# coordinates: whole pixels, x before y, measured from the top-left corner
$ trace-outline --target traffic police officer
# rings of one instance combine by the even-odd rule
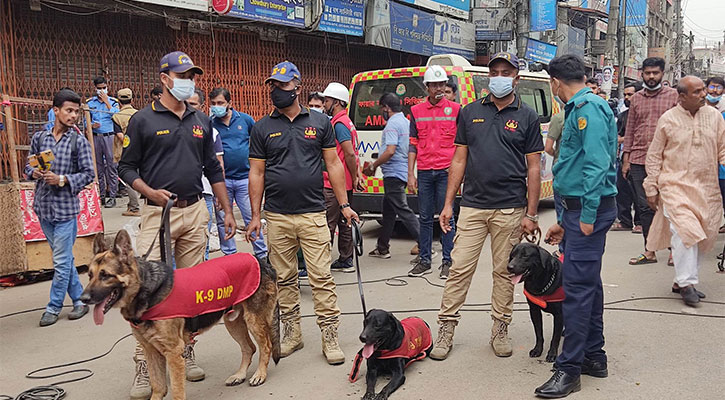
[[[265,217],[269,224],[269,258],[278,275],[280,315],[283,327],[283,337],[281,343],[281,356],[286,357],[304,346],[302,340],[299,290],[296,253],[301,246],[307,267],[317,321],[322,333],[322,350],[329,364],[343,364],[346,358],[339,345],[338,332],[340,310],[337,305],[336,287],[330,271],[331,257],[330,234],[327,224],[323,185],[322,160],[326,164],[329,180],[338,202],[340,211],[348,222],[352,219],[358,220],[357,214],[351,209],[345,188],[344,169],[336,152],[335,135],[329,119],[324,115],[300,106],[299,100],[301,76],[296,66],[286,61],[276,65],[266,82],[269,86],[271,99],[275,109],[255,124],[251,132],[249,157],[250,161],[249,186],[252,219],[247,227],[246,237],[249,242],[260,234],[261,226],[261,209],[263,193],[265,198]]]
[[[160,79],[164,89],[160,101],[155,101],[135,114],[130,120],[123,143],[124,148],[119,165],[119,171],[122,179],[145,197],[147,203],[142,207],[140,231],[137,238],[137,248],[140,254],[147,251],[158,232],[163,208],[173,193],[178,197],[170,214],[170,235],[174,252],[173,257],[177,268],[191,267],[203,261],[207,239],[207,225],[210,218],[205,203],[202,199],[202,172],[209,179],[214,193],[225,213],[226,240],[232,238],[236,230],[236,225],[227,195],[222,168],[214,151],[211,122],[206,115],[190,106],[186,101],[195,92],[194,77],[203,73],[185,53],[176,51],[162,57],[160,67]],[[137,364],[136,375],[131,392],[131,399],[149,398],[151,394],[144,355],[137,344],[135,359]],[[194,363],[193,343],[189,343],[184,352],[186,363],[186,379],[194,381],[204,379],[204,371]],[[149,259],[160,260],[160,240],[156,240]]]
[[[565,335],[562,351],[555,364],[556,369],[552,377],[534,391],[537,396],[548,398],[560,398],[580,389],[580,373],[602,378],[608,376],[603,330],[603,293],[600,273],[606,235],[616,217],[616,177],[617,131],[614,116],[606,101],[593,93],[585,84],[585,65],[579,57],[572,55],[563,55],[552,60],[549,69],[553,93],[565,103],[565,120],[558,163],[553,168],[555,190],[561,195],[564,211],[557,223],[547,233],[546,241],[554,245],[564,240],[563,284],[566,295],[563,305]]]
[[[106,208],[115,207],[116,203],[115,197],[118,189],[118,180],[117,167],[113,160],[114,129],[112,116],[120,110],[118,100],[108,95],[108,85],[105,77],[100,76],[93,79],[96,95],[86,100],[91,116],[98,178],[100,189],[100,193]]]

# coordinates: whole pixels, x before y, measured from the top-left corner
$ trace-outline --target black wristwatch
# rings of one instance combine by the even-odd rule
[[[345,210],[343,209],[347,208],[351,207],[350,203],[344,203],[339,206],[340,210]]]

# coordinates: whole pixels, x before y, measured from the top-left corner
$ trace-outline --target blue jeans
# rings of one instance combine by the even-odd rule
[[[46,308],[46,312],[57,315],[59,314],[62,308],[66,292],[72,300],[74,306],[80,306],[85,304],[79,300],[83,290],[77,271],[74,264],[73,246],[76,239],[77,229],[77,220],[74,218],[66,221],[54,222],[40,219],[41,227],[51,249],[54,268],[54,274],[50,291],[50,300]]]
[[[604,253],[607,233],[616,218],[616,207],[606,208],[599,208],[592,235],[586,236],[582,233],[579,224],[581,210],[564,210],[562,224],[565,231],[564,262],[562,267],[563,275],[563,285],[566,296],[562,307],[564,318],[564,340],[561,353],[555,362],[558,368],[574,376],[579,376],[584,358],[605,363],[607,359],[604,349],[603,320],[603,293],[601,277],[602,257]]]
[[[448,174],[447,170],[418,170],[418,197],[420,224],[419,247],[420,252],[419,254],[421,263],[431,264],[431,249],[433,237],[433,229],[434,215],[441,212],[445,202],[445,196],[447,188]],[[455,218],[452,218],[450,222],[452,230],[445,234],[441,233],[441,241],[443,249],[443,261],[451,261],[451,253],[453,246],[453,239],[455,235]]]
[[[235,201],[241,213],[244,223],[249,224],[252,216],[248,188],[248,179],[235,180],[231,179],[225,179],[229,200],[232,206]],[[263,236],[260,231],[260,234],[252,244],[255,255],[260,258],[266,258],[268,250]]]

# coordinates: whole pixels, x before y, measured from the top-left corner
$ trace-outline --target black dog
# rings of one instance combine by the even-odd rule
[[[534,327],[536,339],[535,347],[529,353],[530,357],[538,357],[542,354],[544,341],[541,310],[554,315],[554,328],[550,348],[546,357],[546,362],[554,362],[556,359],[563,328],[562,302],[563,298],[561,263],[547,251],[537,245],[529,243],[520,243],[512,249],[507,270],[513,275],[512,280],[514,284],[524,280],[524,291],[529,305],[530,317]]]
[[[385,400],[405,382],[404,370],[410,363],[424,358],[429,355],[433,345],[430,329],[423,319],[412,317],[400,321],[391,313],[382,310],[372,309],[367,314],[364,321],[364,328],[359,338],[364,344],[363,349],[359,351],[355,359],[349,379],[353,383],[357,378],[362,358],[367,359],[366,390],[363,400]],[[382,374],[391,374],[391,380],[376,396],[375,391],[377,377]]]

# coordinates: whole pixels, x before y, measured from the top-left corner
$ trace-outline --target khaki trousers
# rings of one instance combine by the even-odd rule
[[[172,207],[170,214],[170,232],[173,255],[177,269],[191,267],[200,263],[204,260],[204,256],[207,239],[207,226],[209,219],[209,214],[203,199],[190,206],[185,208]],[[158,233],[161,221],[162,207],[145,204],[142,206],[140,230],[137,239],[137,246],[138,256],[143,256],[148,250],[151,243]],[[160,241],[157,237],[152,251],[149,256],[149,260],[160,260]]]
[[[317,316],[317,323],[320,327],[338,323],[340,312],[337,303],[336,286],[330,271],[331,253],[330,232],[328,228],[325,211],[301,214],[282,214],[265,212],[265,217],[268,223],[269,259],[278,276],[279,303],[282,320],[300,319],[300,294],[298,284],[298,267],[297,252],[301,247],[307,267],[308,277],[312,292],[315,312]]]
[[[460,321],[460,310],[464,303],[487,236],[491,236],[492,257],[493,261],[492,317],[507,323],[511,323],[513,307],[513,287],[507,268],[510,253],[512,249],[520,240],[520,225],[525,208],[485,210],[461,206],[452,255],[452,264],[449,275],[446,281],[439,314],[439,321]]]

